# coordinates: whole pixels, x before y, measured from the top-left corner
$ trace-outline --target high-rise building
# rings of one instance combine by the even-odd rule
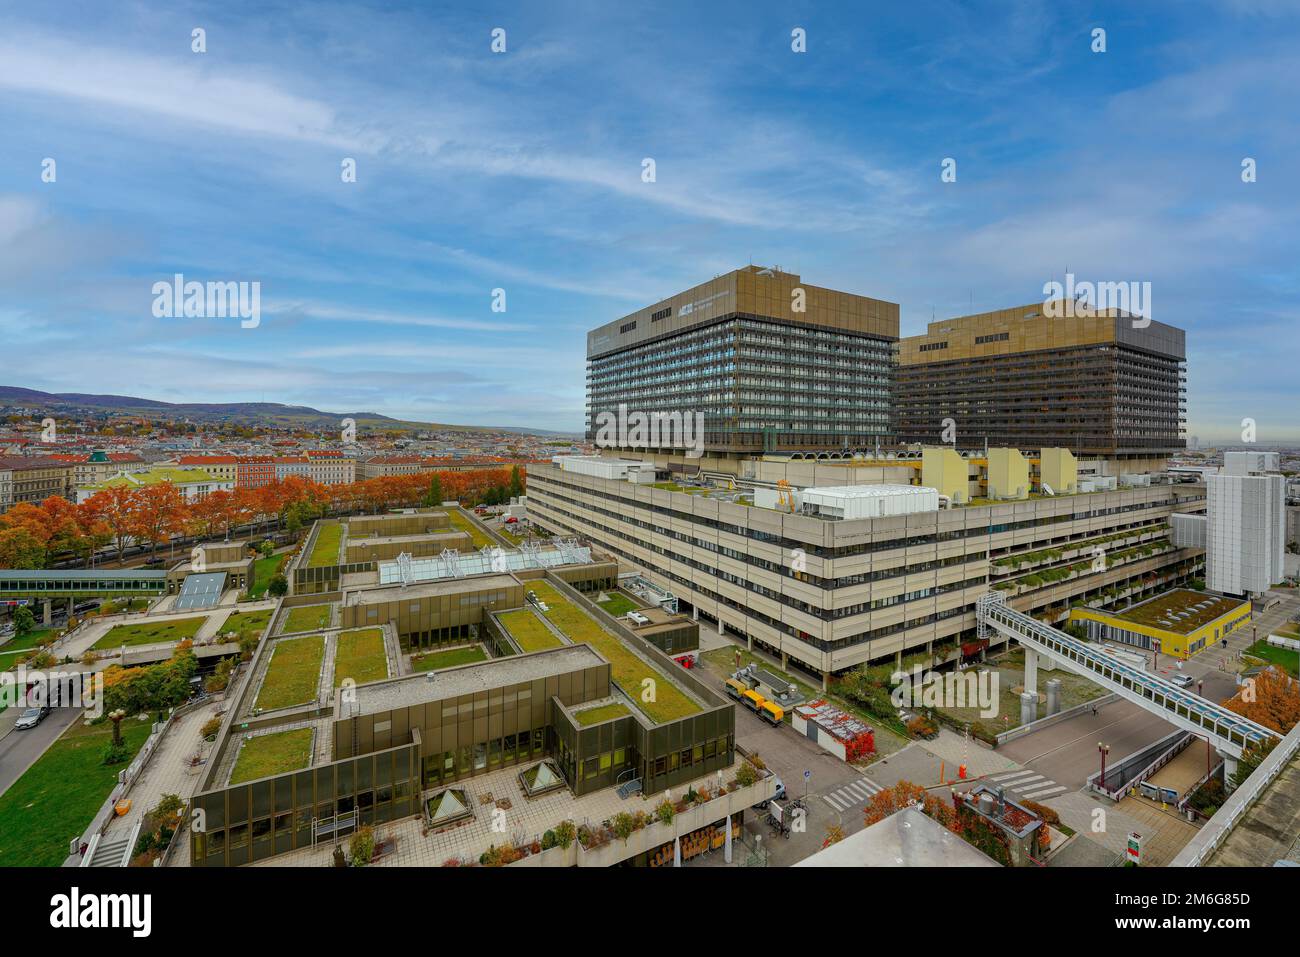
[[[1278,472],[1278,452],[1224,452],[1224,467],[1218,474],[1207,477],[1206,586],[1212,590],[1235,595],[1262,593],[1283,579],[1287,525],[1285,501],[1285,477]]]
[[[1185,333],[1176,327],[1111,310],[1097,315],[1049,319],[1048,311],[1069,315],[1071,302],[1051,311],[1043,302],[929,323],[927,333],[901,340],[895,394],[900,438],[903,442],[933,444],[953,441],[944,428],[954,427],[958,446],[1064,447],[1078,454],[1154,463],[1184,446]]]
[[[592,330],[587,339],[587,438],[598,441],[601,415],[703,415],[703,450],[722,455],[793,449],[871,448],[891,434],[891,379],[899,328],[898,304],[804,284],[798,275],[752,265],[718,277]],[[672,453],[672,437],[656,448]]]

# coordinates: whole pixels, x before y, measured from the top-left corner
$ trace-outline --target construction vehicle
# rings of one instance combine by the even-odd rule
[[[742,683],[732,677],[724,682],[724,689],[727,695],[737,700],[741,700],[745,693],[748,689]]]

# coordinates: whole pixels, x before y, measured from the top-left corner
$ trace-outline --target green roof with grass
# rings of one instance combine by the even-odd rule
[[[248,736],[243,739],[239,754],[231,773],[229,783],[233,785],[305,768],[311,764],[313,733],[312,728],[299,728],[285,731]]]
[[[149,621],[116,625],[91,647],[95,650],[112,650],[124,646],[136,646],[193,639],[207,618],[202,616],[168,621]]]
[[[272,710],[311,703],[317,697],[321,666],[324,656],[325,640],[322,635],[277,640],[255,703],[255,709]]]
[[[420,672],[433,671],[487,660],[487,654],[477,644],[463,647],[431,652],[412,657],[411,663],[413,671]]]
[[[582,726],[588,726],[608,720],[630,714],[629,710],[623,703],[613,702],[575,712],[574,717],[578,724]]]
[[[557,647],[563,643],[533,612],[527,609],[498,613],[497,619],[525,653],[539,651]]]
[[[615,636],[606,631],[546,581],[536,580],[525,584],[547,607],[546,618],[574,642],[585,642],[610,663],[612,678],[646,716],[657,723],[674,720],[697,713],[701,708],[661,672],[650,665]],[[655,693],[655,701],[642,700],[645,679],[652,680]]]
[[[269,624],[273,609],[258,610],[232,613],[219,628],[219,633],[234,632],[242,636],[255,636],[260,638]]]
[[[484,546],[499,546],[498,542],[482,531],[478,525],[464,513],[457,509],[449,509],[447,513],[452,527],[458,530],[470,535],[474,548],[479,550]]]
[[[318,523],[317,533],[306,567],[320,567],[337,565],[340,561],[340,552],[343,529],[341,523],[334,521]]]
[[[283,620],[279,630],[279,634],[288,634],[328,628],[331,620],[331,604],[317,604],[290,608]]]
[[[357,684],[389,678],[387,659],[382,628],[366,628],[341,633],[337,639],[334,666],[334,687],[340,687],[345,679],[350,678]]]

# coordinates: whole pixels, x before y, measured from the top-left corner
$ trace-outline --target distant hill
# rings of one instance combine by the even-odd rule
[[[196,422],[227,422],[253,426],[316,428],[328,427],[337,428],[344,418],[353,418],[358,427],[416,431],[425,430],[447,430],[471,432],[500,432],[542,436],[563,434],[549,431],[507,427],[467,426],[399,420],[373,412],[331,413],[308,407],[265,402],[219,403],[174,403],[130,396],[71,393],[56,394],[14,386],[0,386],[0,407],[34,407],[54,413],[69,415],[85,411],[164,417],[171,419],[190,419]]]

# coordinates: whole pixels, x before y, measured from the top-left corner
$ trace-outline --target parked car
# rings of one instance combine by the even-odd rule
[[[24,710],[17,719],[14,726],[15,730],[30,729],[36,726],[49,714],[51,709],[47,707],[29,708]]]
[[[1174,684],[1181,688],[1189,688],[1195,683],[1195,679],[1186,674],[1179,674],[1170,679]]]

